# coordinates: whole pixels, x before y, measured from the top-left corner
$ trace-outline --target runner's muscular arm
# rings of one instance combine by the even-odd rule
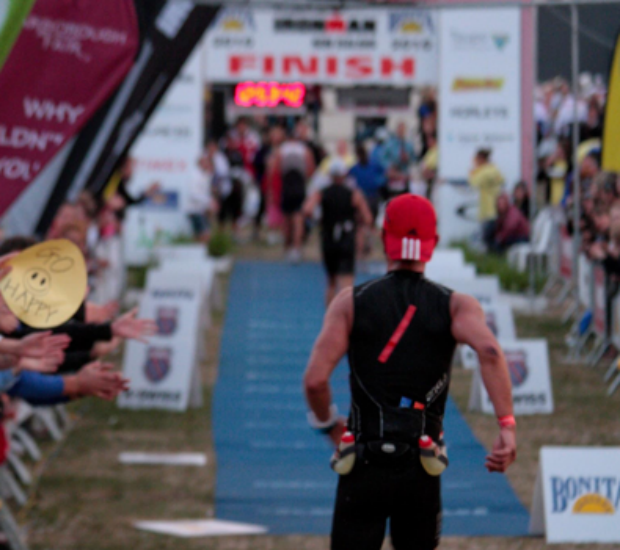
[[[452,327],[452,333],[458,343],[470,345],[478,355],[480,362],[482,379],[492,401],[498,418],[513,414],[511,385],[506,362],[504,355],[495,337],[487,325],[485,315],[478,301],[472,297],[464,294],[454,293],[451,299]]]
[[[306,398],[309,406],[319,421],[325,421],[330,417],[331,391],[329,383],[329,378],[339,362],[347,351],[349,343],[349,335],[352,329],[353,317],[353,289],[349,287],[342,290],[331,303],[326,313],[322,329],[314,345],[304,377],[304,386]],[[335,429],[330,436],[335,443],[339,442],[344,426],[343,422],[339,429]]]
[[[370,227],[373,221],[372,214],[369,208],[366,200],[363,194],[358,190],[360,189],[355,189],[353,192],[352,202],[354,207],[359,214],[360,220],[364,226]]]
[[[485,315],[479,303],[473,297],[462,294],[454,293],[451,298],[452,334],[459,343],[466,344],[473,348],[478,354],[483,382],[491,400],[498,418],[513,415],[512,391],[510,379],[504,354],[495,337],[487,325]],[[500,429],[500,434],[493,447],[492,453],[487,458],[486,468],[491,472],[496,471],[503,472],[516,458],[516,440],[514,427]]]

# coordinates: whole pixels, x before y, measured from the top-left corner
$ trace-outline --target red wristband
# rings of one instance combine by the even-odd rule
[[[514,416],[512,415],[505,415],[507,416],[498,417],[498,421],[500,428],[503,428],[516,427],[517,424]]]

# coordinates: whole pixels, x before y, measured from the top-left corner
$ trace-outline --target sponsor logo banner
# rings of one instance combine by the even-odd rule
[[[138,31],[133,2],[126,0],[63,2],[52,0],[39,0],[35,4],[0,74],[0,164],[0,185],[3,191],[0,201],[0,215],[36,177],[67,141],[76,134],[117,87],[131,68],[138,46]]]
[[[617,467],[620,463],[620,448],[554,447],[543,447],[533,503],[530,530],[534,534],[541,534],[546,531],[548,543],[605,543],[620,542],[620,471]]]
[[[438,60],[436,15],[430,11],[405,9],[345,9],[335,12],[310,10],[305,12],[257,8],[253,9],[225,9],[207,33],[207,54],[205,58],[205,73],[208,81],[215,82],[272,81],[334,84],[375,83],[380,79],[386,84],[408,85],[436,84]]]
[[[492,149],[492,160],[498,167],[509,187],[521,179],[521,84],[520,80],[521,44],[521,16],[519,8],[493,7],[483,7],[441,11],[440,43],[439,152],[439,173],[441,178],[460,182],[468,178],[475,152],[482,148]]]
[[[198,338],[203,336],[204,323],[201,312],[206,294],[199,276],[176,271],[169,273],[149,274],[146,291],[140,305],[140,318],[156,319],[157,332],[146,345],[135,341],[128,342],[125,352],[123,369],[125,375],[131,382],[131,390],[119,396],[119,406],[130,408],[159,408],[177,410],[184,410],[190,405],[198,403],[195,393],[200,387],[198,367],[199,346]]]
[[[501,91],[504,85],[504,78],[466,78],[458,77],[453,80],[452,89],[455,92],[478,91]]]

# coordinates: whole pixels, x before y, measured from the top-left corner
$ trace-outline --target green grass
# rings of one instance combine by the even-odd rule
[[[230,233],[222,230],[218,230],[212,234],[208,244],[209,255],[213,257],[222,257],[232,253],[234,246],[233,238]]]
[[[454,247],[463,250],[466,262],[475,265],[478,275],[498,275],[502,289],[508,292],[525,292],[529,290],[530,286],[529,271],[520,272],[509,264],[505,255],[500,255],[477,251],[470,246],[467,242],[458,242],[453,244]],[[546,278],[539,275],[535,279],[535,288],[536,292],[540,292],[544,286]]]

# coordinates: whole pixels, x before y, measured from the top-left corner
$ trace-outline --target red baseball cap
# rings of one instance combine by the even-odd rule
[[[438,241],[437,230],[437,217],[432,203],[425,198],[410,194],[405,194],[392,199],[387,206],[383,226],[383,241],[386,254],[391,260],[412,260],[424,262],[429,262]]]

